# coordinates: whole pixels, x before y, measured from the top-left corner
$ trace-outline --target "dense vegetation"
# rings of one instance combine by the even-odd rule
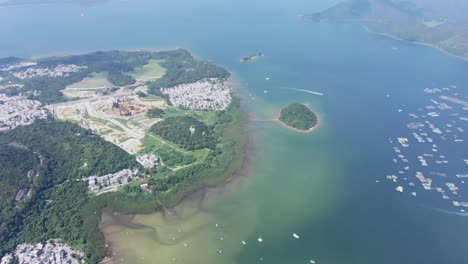
[[[148,110],[147,115],[148,117],[153,118],[159,118],[163,117],[164,113],[165,113],[164,110],[163,110],[159,108],[155,108]]]
[[[243,114],[239,110],[239,102],[237,97],[227,110],[220,112],[214,129],[213,136],[219,141],[210,152],[207,158],[201,163],[196,164],[169,174],[152,178],[149,183],[153,186],[153,194],[156,195],[161,203],[166,206],[175,206],[187,193],[198,189],[203,186],[217,184],[223,181],[239,169],[243,161],[244,145],[246,140],[242,125],[244,118]]]
[[[158,92],[160,88],[167,87],[172,87],[180,84],[196,82],[197,81],[208,78],[218,78],[225,79],[229,77],[230,73],[222,68],[205,61],[196,60],[191,54],[184,50],[178,50],[177,54],[175,53],[167,59],[160,63],[162,67],[163,67],[167,70],[165,75],[160,78],[150,83],[149,90],[152,94],[162,95]]]
[[[151,127],[150,132],[164,139],[177,144],[181,147],[188,150],[194,150],[206,148],[213,148],[217,140],[212,135],[212,129],[210,128],[202,122],[192,117],[185,116],[168,117],[162,121],[157,123]]]
[[[19,146],[5,145],[0,145],[0,225],[0,242],[4,232],[8,231],[7,225],[15,217],[16,213],[23,205],[23,200],[19,203],[15,201],[15,197],[20,190],[24,190],[26,192],[30,189],[33,179],[29,180],[27,176],[30,171],[33,178],[35,174],[35,169],[39,167],[39,157],[32,152]]]
[[[107,207],[123,213],[151,213],[160,206],[175,206],[186,194],[203,186],[216,184],[231,176],[242,164],[245,139],[242,126],[244,117],[239,110],[239,100],[235,99],[228,109],[217,113],[215,123],[211,128],[211,137],[217,142],[203,162],[195,163],[196,159],[190,154],[182,155],[168,147],[161,147],[158,152],[169,166],[194,164],[187,167],[174,171],[163,166],[157,171],[149,171],[151,177],[148,183],[152,186],[154,192],[148,193],[142,192],[137,184],[125,186],[121,191],[93,197],[86,195],[87,191],[85,184],[74,180],[82,176],[108,173],[127,167],[138,166],[132,157],[119,148],[74,124],[50,120],[37,122],[31,125],[0,134],[0,152],[1,180],[2,186],[11,185],[15,188],[33,188],[34,194],[19,210],[11,207],[16,191],[1,192],[1,201],[8,205],[9,211],[2,208],[2,213],[10,213],[8,219],[4,218],[0,231],[0,255],[13,249],[18,243],[29,242],[37,242],[53,237],[60,237],[74,247],[85,251],[88,263],[97,263],[102,260],[106,249],[103,236],[98,227],[101,210]],[[31,169],[40,173],[36,180],[30,181],[26,176]],[[210,128],[202,123],[201,128]]]
[[[15,64],[20,62],[24,60],[23,59],[15,57],[8,57],[4,58],[0,58],[0,66]]]
[[[280,121],[289,126],[299,130],[306,131],[313,127],[317,124],[317,116],[308,108],[302,104],[294,103],[281,110],[280,117]]]
[[[90,250],[94,247],[82,231],[84,227],[83,215],[77,213],[88,200],[84,184],[73,180],[92,175],[101,175],[114,172],[126,168],[139,167],[134,158],[118,147],[102,139],[91,132],[71,123],[49,120],[38,121],[29,126],[19,127],[11,131],[0,133],[0,189],[0,199],[2,207],[0,215],[0,255],[10,250],[19,243],[28,242],[37,242],[47,238],[56,237],[63,238],[72,244]],[[14,201],[17,191],[24,188],[32,190],[33,195],[17,206]],[[27,178],[29,170],[33,172],[31,177]]]
[[[148,96],[145,92],[139,91],[135,94],[139,97],[147,97]]]
[[[131,85],[136,83],[136,80],[131,76],[127,74],[124,74],[120,72],[109,72],[107,76],[107,80],[111,83],[116,86],[126,86]]]
[[[88,67],[78,72],[73,72],[60,77],[38,77],[22,80],[9,76],[5,79],[14,83],[24,84],[23,88],[13,88],[2,90],[2,92],[12,95],[20,93],[27,93],[31,99],[38,100],[46,104],[61,102],[68,100],[63,95],[61,91],[70,85],[79,82],[93,73],[98,72],[109,72],[108,79],[111,83],[117,86],[125,86],[135,83],[135,79],[126,73],[130,72],[136,68],[146,65],[151,60],[162,60],[161,65],[166,69],[166,73],[162,78],[150,83],[150,92],[154,94],[160,94],[159,88],[164,87],[169,87],[180,84],[193,82],[206,78],[228,78],[229,72],[208,62],[196,60],[189,52],[181,49],[176,50],[156,52],[144,51],[133,52],[119,51],[101,51],[87,54],[70,56],[42,58],[37,60],[37,65],[29,67],[32,68],[53,68],[61,64],[69,65],[70,64]],[[0,63],[7,65],[16,63],[21,60],[12,57],[8,58],[0,59]],[[21,71],[25,68],[19,68],[11,71]]]
[[[151,184],[152,192],[143,192],[139,186],[140,182],[124,186],[120,191],[93,196],[88,194],[85,183],[76,180],[85,176],[106,174],[126,168],[139,167],[134,158],[116,146],[103,140],[91,132],[71,123],[52,120],[41,121],[0,134],[0,256],[11,250],[19,243],[32,243],[52,238],[62,238],[73,247],[84,250],[88,263],[97,263],[102,260],[106,249],[103,236],[98,226],[102,209],[107,208],[124,213],[149,213],[161,206],[175,206],[186,194],[203,186],[217,184],[233,174],[242,164],[245,139],[242,126],[244,117],[239,108],[239,100],[235,98],[228,109],[207,115],[194,113],[189,115],[169,117],[153,126],[150,133],[175,144],[160,144],[160,140],[151,135],[145,137],[157,142],[152,150],[161,156],[163,163],[156,169],[144,171],[149,178],[142,181]],[[94,72],[109,72],[108,80],[117,86],[130,84],[128,72],[147,63],[153,59],[159,60],[166,69],[166,75],[150,84],[150,92],[158,95],[160,87],[168,87],[183,83],[196,81],[206,78],[227,78],[230,74],[222,68],[197,60],[185,50],[176,50],[161,52],[97,52],[83,55],[38,59],[36,68],[50,68],[62,64],[72,64],[88,67],[79,72],[56,78],[41,77],[17,81],[9,75],[8,80],[25,85],[22,89],[1,90],[9,94],[25,92],[33,99],[47,104],[66,100],[59,91],[67,86],[80,81]],[[19,190],[31,190],[31,196],[19,203],[14,200]],[[147,113],[151,118],[171,115],[160,109],[153,109]],[[15,63],[15,59],[5,59],[5,64]],[[189,151],[182,150],[173,146],[177,145]]]

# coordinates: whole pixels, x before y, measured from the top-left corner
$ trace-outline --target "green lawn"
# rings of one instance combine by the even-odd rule
[[[94,89],[106,87],[112,87],[113,85],[109,82],[107,80],[107,72],[100,72],[98,73],[92,73],[92,75],[93,76],[84,78],[83,80],[77,83],[68,86],[68,88],[77,89]]]
[[[139,100],[148,102],[149,101],[164,101],[166,100],[158,96],[149,94],[145,97],[139,97]]]
[[[134,78],[138,80],[140,79],[147,80],[160,78],[166,73],[166,69],[159,64],[162,60],[150,60],[149,63],[141,67],[137,67],[132,71],[127,73],[129,74]]]

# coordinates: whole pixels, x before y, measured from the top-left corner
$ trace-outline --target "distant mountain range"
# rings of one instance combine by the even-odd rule
[[[468,15],[468,1],[462,0],[405,0],[347,0],[336,5],[324,11],[304,16],[304,19],[308,21],[330,20],[345,21],[362,21],[370,31],[391,36],[402,40],[424,44],[433,46],[454,55],[468,59]]]

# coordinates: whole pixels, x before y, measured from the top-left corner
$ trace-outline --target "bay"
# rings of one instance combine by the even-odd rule
[[[358,24],[326,22],[305,23],[298,16],[331,6],[335,1],[302,1],[274,2],[262,0],[250,1],[160,1],[138,0],[134,1],[110,1],[94,4],[67,4],[0,8],[0,56],[38,56],[115,49],[160,49],[182,47],[231,71],[235,77],[236,89],[252,119],[247,125],[251,140],[250,162],[244,173],[225,186],[192,195],[174,210],[147,215],[122,216],[109,213],[103,215],[104,231],[115,253],[115,263],[281,263],[349,263],[465,263],[468,259],[468,230],[465,216],[443,213],[435,209],[441,208],[451,213],[455,210],[430,193],[412,197],[406,193],[400,195],[384,176],[393,173],[392,150],[387,140],[408,133],[397,109],[418,109],[425,105],[429,98],[422,92],[425,87],[445,87],[456,85],[462,94],[468,88],[468,65],[465,61],[448,56],[434,49],[402,42],[368,33]],[[320,127],[311,134],[297,134],[274,123],[255,121],[274,117],[281,108],[294,101],[306,103],[320,116]],[[265,57],[250,63],[239,63],[240,57],[263,51]],[[322,96],[302,92],[288,88],[318,91]],[[466,172],[467,168],[456,163],[452,169]],[[466,150],[460,153],[453,151],[453,159],[466,154]],[[297,233],[301,238],[294,239],[292,233]]]

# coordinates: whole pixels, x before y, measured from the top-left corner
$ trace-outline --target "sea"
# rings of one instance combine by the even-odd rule
[[[236,94],[242,98],[242,108],[250,116],[245,128],[250,138],[244,167],[229,183],[192,194],[177,207],[147,215],[126,216],[105,211],[101,223],[114,263],[235,263],[406,264],[468,264],[468,218],[461,203],[468,202],[467,189],[463,176],[468,174],[468,145],[463,139],[468,131],[468,110],[461,101],[446,100],[451,97],[468,102],[468,62],[430,47],[403,42],[367,32],[362,24],[330,21],[304,22],[300,15],[322,10],[335,4],[339,0],[296,0],[284,1],[250,0],[126,0],[110,0],[91,3],[27,5],[0,8],[0,56],[36,57],[118,49],[131,50],[185,48],[200,58],[224,67],[232,73]],[[274,122],[266,122],[291,102],[305,103],[320,117],[320,124],[312,133],[304,134],[289,130]],[[239,59],[260,52],[265,56],[249,63],[241,63]],[[424,181],[415,177],[418,171],[424,175]],[[425,141],[419,143],[413,133]],[[425,167],[418,156],[427,161]]]

